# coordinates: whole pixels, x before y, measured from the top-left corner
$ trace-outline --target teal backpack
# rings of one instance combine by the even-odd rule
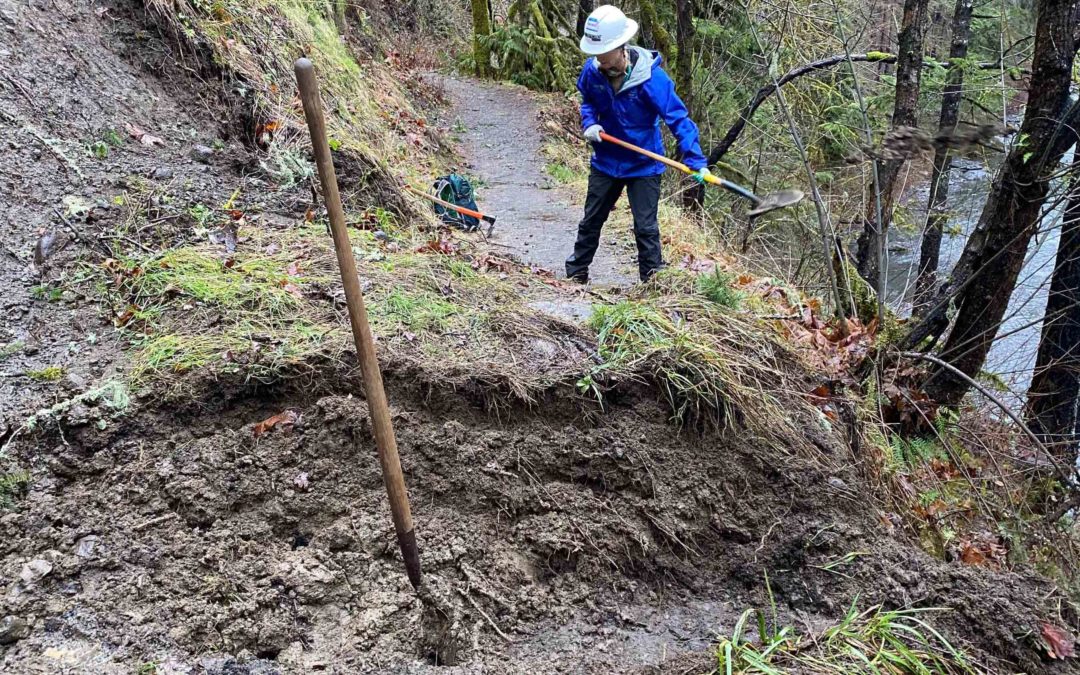
[[[474,191],[469,180],[458,174],[453,173],[437,178],[433,184],[433,194],[440,199],[475,211],[478,210]],[[474,231],[479,228],[480,222],[477,218],[459,213],[436,203],[433,209],[442,222],[450,226],[467,231]]]

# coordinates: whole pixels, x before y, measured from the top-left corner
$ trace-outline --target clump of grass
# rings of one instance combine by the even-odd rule
[[[453,303],[429,293],[412,291],[395,287],[382,302],[375,305],[375,312],[397,323],[412,332],[432,331],[445,334],[450,328],[451,320],[467,312]]]
[[[572,183],[576,178],[574,171],[569,167],[564,164],[556,162],[550,162],[545,165],[546,170],[558,183],[565,184]]]
[[[693,419],[709,421],[719,426],[734,427],[736,422],[767,437],[788,439],[784,444],[791,448],[804,446],[795,430],[794,416],[799,410],[779,401],[777,393],[792,389],[781,364],[789,361],[786,352],[774,337],[707,300],[678,294],[627,300],[616,304],[596,307],[588,325],[597,331],[599,355],[603,361],[582,382],[582,389],[590,388],[607,373],[650,380],[659,387],[672,410],[674,419],[680,423]]]
[[[16,500],[24,496],[28,489],[31,477],[29,471],[14,471],[0,475],[0,509],[8,509],[12,507]]]
[[[743,294],[733,288],[734,275],[724,272],[717,266],[712,273],[699,276],[697,280],[697,289],[699,293],[711,301],[721,306],[731,309],[739,308]]]
[[[958,675],[973,675],[977,672],[963,651],[950,644],[923,616],[943,609],[884,610],[880,605],[860,612],[854,603],[842,620],[813,637],[797,635],[791,627],[769,628],[763,611],[748,610],[742,614],[731,635],[721,639],[716,648],[718,673],[758,673],[764,675],[779,675],[796,672],[806,672],[827,675],[845,675],[858,672]],[[757,617],[757,642],[747,636],[747,625],[752,617]]]
[[[20,340],[17,340],[0,347],[0,362],[17,354],[23,350],[25,346],[24,342]]]
[[[557,182],[570,188],[574,191],[583,191],[587,183],[589,170],[589,156],[580,146],[568,142],[562,137],[549,139],[543,146],[541,151],[547,161],[545,167],[546,172]]]
[[[45,285],[35,285],[30,288],[30,294],[34,299],[43,300],[50,302],[57,302],[61,300],[63,293],[63,289],[57,286]]]
[[[290,252],[267,254],[262,252],[242,253],[232,257],[223,258],[204,249],[189,247],[169,250],[153,258],[127,261],[125,271],[130,274],[130,288],[137,305],[145,298],[154,298],[173,293],[182,294],[197,302],[212,304],[227,309],[246,309],[270,315],[279,315],[296,309],[299,304],[298,291],[304,284],[329,281],[329,275],[319,272],[290,275],[287,270],[293,256]]]
[[[25,375],[35,381],[44,382],[58,381],[65,372],[63,366],[51,365],[42,369],[26,371]]]

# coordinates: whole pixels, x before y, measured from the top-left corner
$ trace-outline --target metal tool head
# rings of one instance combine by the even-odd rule
[[[796,189],[785,189],[765,195],[757,205],[751,210],[747,214],[749,218],[755,218],[764,214],[775,210],[792,206],[800,202],[804,197],[804,193]]]

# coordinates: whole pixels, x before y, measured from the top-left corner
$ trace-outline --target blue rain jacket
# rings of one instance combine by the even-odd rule
[[[600,124],[606,133],[658,154],[664,154],[660,125],[662,118],[676,139],[681,161],[695,171],[708,165],[699,144],[699,133],[684,104],[675,92],[673,81],[661,67],[662,57],[659,53],[631,45],[632,72],[617,94],[599,67],[595,57],[586,61],[576,85],[582,97],[581,120],[583,131],[594,124]],[[592,167],[605,174],[617,178],[652,176],[665,172],[665,164],[610,143],[593,143]]]

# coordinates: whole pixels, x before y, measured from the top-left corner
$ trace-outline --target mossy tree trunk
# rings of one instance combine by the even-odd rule
[[[677,63],[678,55],[678,49],[671,35],[658,19],[656,6],[653,0],[639,0],[641,11],[640,22],[643,33],[651,37],[655,47],[663,55],[666,60]]]
[[[473,48],[476,65],[476,75],[480,77],[488,77],[491,73],[491,63],[490,49],[485,43],[484,39],[491,34],[491,24],[489,0],[471,0],[473,27]]]

